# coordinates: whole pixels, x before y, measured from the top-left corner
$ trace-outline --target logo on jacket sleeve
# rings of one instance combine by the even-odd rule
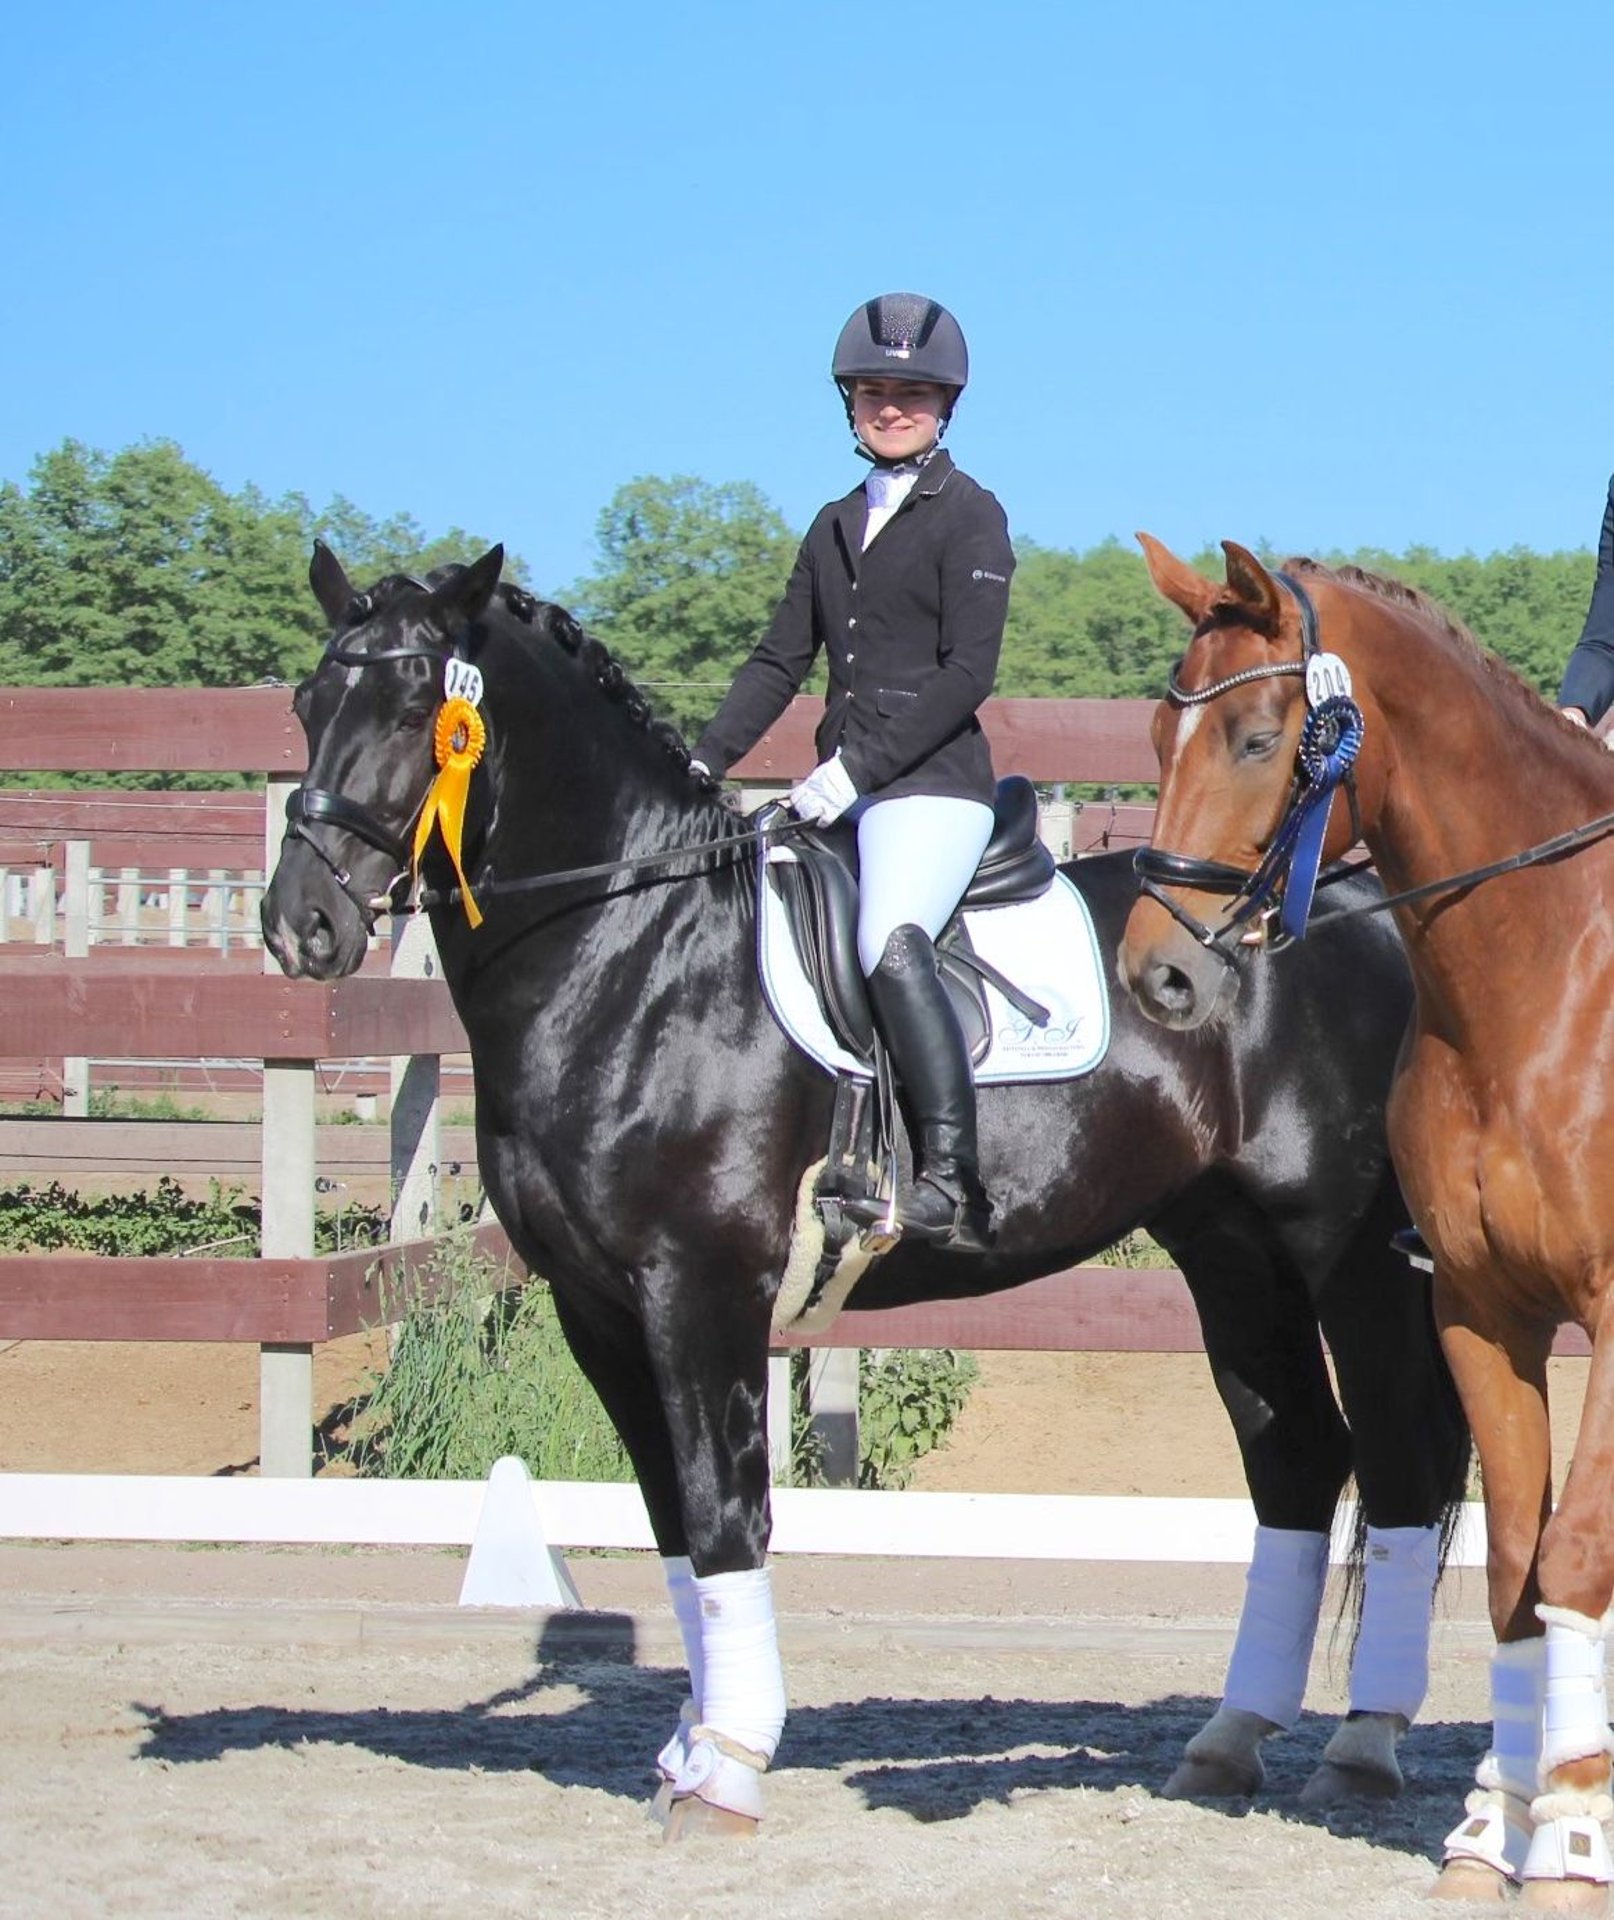
[[[1000,584],[1007,584],[1007,576],[991,570],[979,567],[972,570],[971,578],[976,581],[987,580]]]

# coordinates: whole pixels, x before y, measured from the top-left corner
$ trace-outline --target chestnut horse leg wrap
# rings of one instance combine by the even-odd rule
[[[713,1805],[755,1819],[762,1814],[760,1776],[774,1756],[786,1711],[769,1570],[761,1568],[696,1578],[703,1671],[700,1721],[687,1729],[687,1753],[672,1786],[675,1798],[693,1794]]]
[[[1531,1800],[1536,1788],[1545,1666],[1545,1643],[1540,1637],[1497,1646],[1491,1661],[1492,1746],[1476,1768],[1476,1788],[1467,1798],[1465,1820],[1445,1839],[1445,1860],[1477,1860],[1512,1879],[1520,1878],[1532,1841]]]
[[[1258,1715],[1282,1730],[1291,1727],[1300,1713],[1327,1572],[1328,1536],[1320,1532],[1276,1529],[1258,1525],[1240,1622],[1224,1689],[1224,1706]]]
[[[1539,1764],[1540,1791],[1530,1809],[1536,1824],[1521,1876],[1526,1880],[1589,1881],[1603,1886],[1614,1882],[1614,1862],[1610,1855],[1603,1824],[1614,1815],[1606,1768],[1601,1786],[1554,1785],[1554,1772],[1574,1761],[1605,1759],[1612,1749],[1605,1686],[1605,1645],[1609,1621],[1580,1615],[1572,1610],[1543,1605],[1536,1610],[1545,1624],[1542,1741]]]
[[[1429,1628],[1439,1559],[1439,1528],[1380,1528],[1368,1526],[1361,1630],[1351,1667],[1349,1697],[1351,1712],[1399,1713],[1409,1724],[1416,1718],[1427,1692]]]

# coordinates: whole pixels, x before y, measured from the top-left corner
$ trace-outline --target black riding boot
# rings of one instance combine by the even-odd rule
[[[913,1141],[916,1176],[912,1191],[899,1198],[898,1215],[905,1236],[967,1250],[986,1251],[992,1243],[991,1204],[979,1177],[974,1083],[967,1045],[940,975],[932,941],[918,925],[906,924],[893,931],[868,985],[871,1004],[915,1119],[918,1135]]]

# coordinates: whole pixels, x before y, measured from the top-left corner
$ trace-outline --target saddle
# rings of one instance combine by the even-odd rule
[[[855,830],[838,826],[800,833],[789,842],[796,859],[770,863],[766,875],[784,903],[793,938],[832,1032],[850,1054],[872,1064],[875,1050],[874,1022],[857,950],[858,881]],[[1033,1021],[1046,1013],[974,953],[962,915],[965,911],[1035,899],[1050,888],[1056,871],[1052,855],[1037,837],[1038,814],[1035,790],[1030,780],[1016,774],[1000,781],[995,792],[993,833],[958,909],[935,943],[940,970],[975,1061],[982,1059],[991,1039],[985,988],[988,980]]]

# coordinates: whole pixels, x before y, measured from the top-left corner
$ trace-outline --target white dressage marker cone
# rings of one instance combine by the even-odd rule
[[[509,1455],[493,1463],[466,1569],[459,1602],[463,1606],[543,1607],[580,1608],[582,1603],[560,1553],[547,1544],[524,1461]]]

